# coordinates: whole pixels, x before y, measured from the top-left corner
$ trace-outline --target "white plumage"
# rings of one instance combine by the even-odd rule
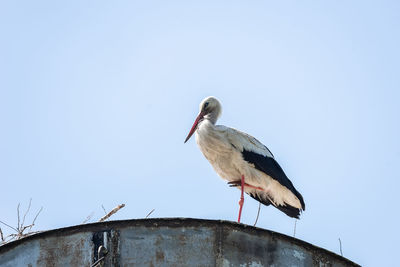
[[[301,211],[305,209],[305,205],[301,194],[296,190],[279,165],[275,160],[273,155],[266,146],[253,137],[247,134],[231,128],[215,124],[221,113],[221,106],[218,100],[213,97],[208,97],[200,103],[200,112],[185,142],[195,133],[197,144],[204,155],[211,164],[220,177],[228,181],[231,185],[241,188],[241,177],[244,176],[245,187],[242,190],[265,205],[273,205],[288,215],[292,217],[298,218]]]

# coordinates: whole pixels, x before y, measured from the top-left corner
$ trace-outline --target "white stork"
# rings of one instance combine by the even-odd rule
[[[204,99],[200,104],[200,112],[195,121],[185,141],[187,142],[194,132],[196,133],[196,141],[201,151],[221,178],[227,180],[229,185],[234,187],[241,188],[241,194],[238,222],[240,222],[242,208],[244,202],[243,191],[255,199],[267,206],[271,204],[290,217],[299,218],[300,212],[305,210],[305,204],[302,196],[295,188],[273,156],[269,149],[256,139],[249,135],[232,128],[220,125],[215,125],[217,120],[221,114],[221,104],[216,98],[211,96]]]

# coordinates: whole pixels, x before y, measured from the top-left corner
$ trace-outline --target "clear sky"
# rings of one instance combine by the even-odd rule
[[[43,210],[37,221],[37,231],[79,224],[94,211],[93,222],[104,214],[101,205],[109,210],[121,203],[127,204],[112,219],[142,218],[154,208],[153,217],[189,217],[213,219],[236,220],[240,191],[229,187],[217,176],[192,139],[187,143],[183,142],[198,112],[198,104],[206,96],[215,95],[223,104],[223,113],[218,123],[245,131],[267,145],[305,199],[306,209],[297,225],[296,237],[339,254],[339,237],[342,242],[344,256],[365,266],[394,266],[398,261],[400,230],[399,224],[400,108],[400,5],[397,1],[101,1],[0,1],[0,220],[16,226],[16,206],[20,201],[22,211],[33,198],[31,217],[43,205]],[[262,207],[258,226],[292,236],[295,221],[272,207]],[[246,196],[242,222],[253,225],[259,203]]]

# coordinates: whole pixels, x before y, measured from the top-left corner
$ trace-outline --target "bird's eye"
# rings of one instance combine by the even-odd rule
[[[204,109],[208,107],[207,106],[209,105],[209,102],[206,102],[204,105]]]

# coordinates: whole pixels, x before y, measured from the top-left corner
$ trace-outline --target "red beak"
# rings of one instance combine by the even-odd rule
[[[197,128],[199,122],[203,119],[204,115],[203,112],[200,112],[200,113],[197,117],[189,133],[184,142],[185,144],[188,141],[193,134]]]

